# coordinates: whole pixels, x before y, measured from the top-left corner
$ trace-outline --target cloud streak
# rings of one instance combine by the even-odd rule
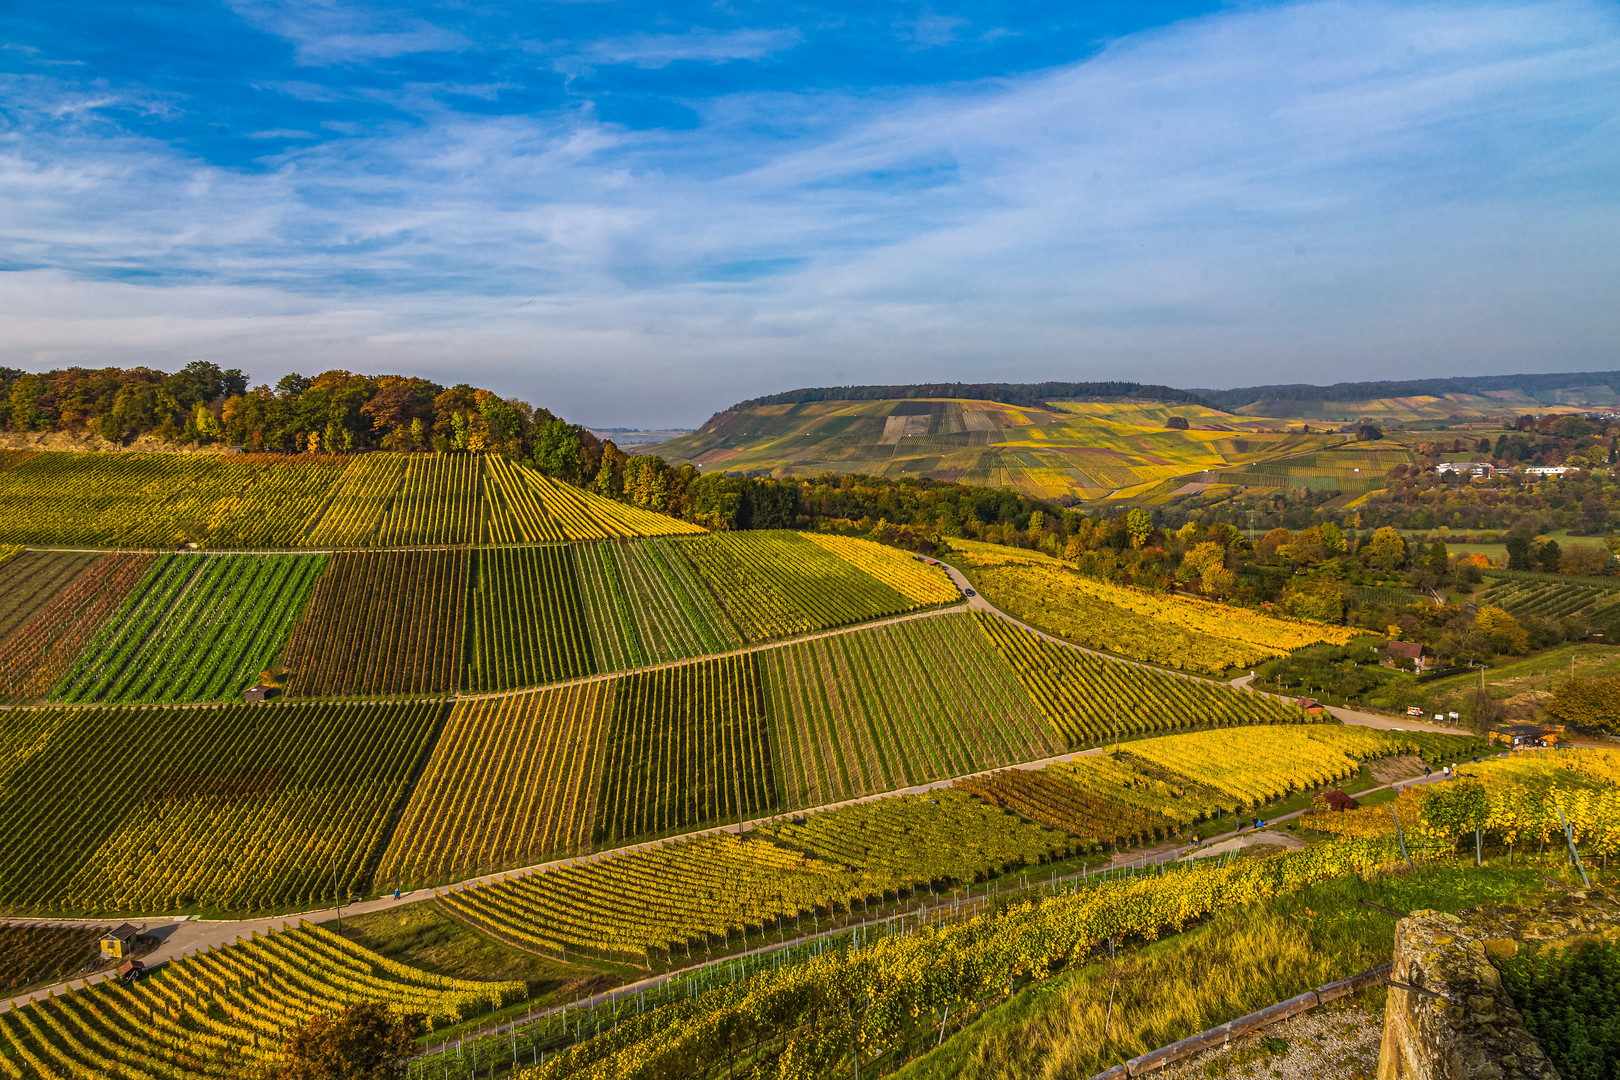
[[[460,111],[432,92],[394,94],[398,120],[307,144],[308,128],[265,129],[289,143],[240,169],[213,164],[170,143],[122,130],[82,87],[13,83],[17,119],[0,133],[0,252],[17,272],[0,279],[9,330],[0,363],[116,362],[123,357],[249,356],[256,375],[322,363],[441,372],[485,364],[490,381],[596,423],[691,423],[731,400],[792,385],[852,381],[1137,377],[1193,385],[1344,379],[1432,372],[1614,366],[1620,268],[1617,193],[1620,32],[1612,9],[1584,3],[1413,6],[1309,3],[1211,15],[1120,38],[1089,59],[1029,74],[896,93],[733,90],[693,100],[695,127],[634,129],[604,120],[590,100],[527,111]],[[654,69],[680,61],[758,60],[797,46],[794,34],[777,31],[603,38],[573,50],[580,62]],[[426,32],[308,4],[275,24],[305,59],[387,55],[351,44],[331,54],[310,52],[318,27],[383,39]]]

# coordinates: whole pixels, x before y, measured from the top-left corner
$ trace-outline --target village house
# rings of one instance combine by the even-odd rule
[[[1381,648],[1381,663],[1386,666],[1395,667],[1403,667],[1402,660],[1410,660],[1415,671],[1425,671],[1432,665],[1428,647],[1420,643],[1390,640]]]

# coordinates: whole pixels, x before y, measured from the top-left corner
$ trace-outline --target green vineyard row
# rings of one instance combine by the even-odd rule
[[[284,667],[289,696],[320,697],[499,692],[732,651],[746,636],[722,608],[737,609],[737,594],[716,594],[690,556],[704,541],[650,540],[489,548],[344,549],[332,554],[168,554],[157,559],[141,553],[83,554],[42,551],[21,552],[0,569],[0,698],[13,701],[178,702],[235,699],[268,668]],[[772,611],[804,630],[817,630],[914,610],[920,603],[796,534],[760,533],[727,538],[724,547],[770,567],[767,585],[779,594]],[[878,554],[856,549],[863,564],[888,575],[898,563],[922,568],[903,553],[869,544]],[[425,475],[466,465],[467,458],[420,458],[409,463]]]

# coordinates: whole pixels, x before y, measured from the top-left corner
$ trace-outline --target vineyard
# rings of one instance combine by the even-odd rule
[[[190,702],[238,697],[278,655],[326,563],[326,556],[170,554],[160,558],[52,694],[52,700],[72,702]]]
[[[82,972],[88,963],[98,963],[100,931],[94,927],[61,927],[34,925],[0,926],[0,994],[8,996],[25,987],[51,983]]]
[[[471,455],[436,455],[410,455],[402,482],[379,529],[378,545],[385,547],[434,544],[469,544],[474,542],[480,495],[478,459]]]
[[[375,545],[380,527],[405,476],[408,459],[400,454],[365,454],[357,457],[346,467],[328,499],[310,517],[301,533],[303,546],[319,548]]]
[[[1112,801],[1084,787],[1060,779],[1056,770],[1042,771],[1011,769],[956,781],[954,786],[1002,809],[1085,840],[1093,847],[1118,847],[1164,838],[1167,822],[1163,816]]]
[[[791,919],[858,890],[858,875],[842,866],[806,857],[763,840],[717,834],[513,879],[488,887],[450,892],[439,901],[454,914],[507,940],[555,956],[584,953],[648,964],[657,949],[673,962],[678,947],[682,962],[735,933],[779,919]]]
[[[959,590],[943,570],[905,552],[863,539],[826,534],[804,533],[805,538],[850,563],[922,606],[954,602],[962,597]]]
[[[798,964],[761,969],[745,980],[725,981],[699,995],[638,1016],[633,1009],[598,1035],[519,1075],[525,1080],[555,1080],[577,1076],[641,1077],[725,1074],[731,1055],[745,1047],[771,1065],[775,1076],[797,1080],[852,1072],[851,1048],[859,1048],[854,1066],[904,1054],[948,1007],[952,1024],[968,1024],[986,1009],[1112,938],[1151,940],[1224,909],[1287,893],[1342,874],[1370,871],[1392,857],[1392,846],[1380,841],[1340,842],[1265,859],[1243,859],[1226,866],[1130,878],[1014,906],[983,918],[825,952]]]
[[[440,704],[336,705],[237,705],[207,708],[128,707],[93,710],[22,710],[0,713],[0,825],[0,903],[17,907],[96,912],[181,910],[196,905],[249,913],[329,903],[336,883],[341,895],[364,890],[387,820],[407,794],[407,785],[432,745],[448,707]]]
[[[1135,819],[1145,817],[1152,831],[1160,835],[1176,834],[1189,825],[1221,815],[1225,803],[1217,792],[1203,787],[1172,771],[1153,770],[1144,762],[1123,753],[1117,756],[1104,754],[1076,758],[1072,761],[1050,765],[1045,773],[1080,790],[1095,799],[1122,808],[1122,812]],[[1255,729],[1253,737],[1262,739],[1266,733]]]
[[[911,795],[860,803],[792,821],[761,826],[760,832],[789,847],[836,864],[854,866],[866,872],[865,887],[876,893],[926,885],[936,886],[987,879],[1015,867],[1040,864],[1070,854],[1074,847],[1067,836],[1026,822],[960,792],[944,788],[929,795]]]
[[[1492,586],[1480,594],[1475,602],[1481,607],[1488,605],[1501,607],[1516,617],[1530,616],[1557,619],[1579,613],[1588,619],[1610,621],[1620,614],[1620,579],[1613,588],[1580,582],[1569,584],[1529,580],[1496,580]]]
[[[757,654],[778,762],[783,779],[783,808],[809,807],[1060,753],[1065,747],[1033,709],[1026,693],[968,617],[950,614],[798,643]]]
[[[327,570],[316,584],[305,613],[288,640],[283,663],[288,673],[288,693],[293,696],[389,695],[451,692],[457,685],[461,659],[462,605],[468,554],[463,550],[349,551],[332,554]]]
[[[377,871],[379,883],[408,890],[590,851],[602,724],[612,697],[611,683],[599,681],[558,689],[497,698],[462,700],[455,705]]]
[[[0,555],[0,643],[33,616],[78,576],[86,571],[99,556],[92,553],[25,551],[13,546]]]
[[[99,556],[0,642],[0,701],[30,701],[43,697],[60,681],[132,589],[142,580],[155,559],[148,554],[116,553]]]
[[[1127,757],[1180,776],[1203,789],[1217,793],[1225,806],[1251,809],[1302,789],[1338,783],[1357,773],[1363,760],[1384,756],[1414,745],[1398,735],[1372,729],[1329,725],[1255,729],[1222,729],[1167,736],[1130,743]],[[1244,761],[1244,768],[1233,769],[1233,761]],[[1459,739],[1460,743],[1471,744],[1473,740]]]
[[[0,465],[0,543],[167,548],[190,541],[209,549],[326,548],[488,543],[499,544],[703,533],[700,527],[578,490],[497,455],[364,453],[352,455],[156,454],[137,453],[11,453]]]
[[[551,479],[521,464],[515,468],[527,486],[539,499],[548,515],[565,537],[576,540],[627,538],[643,536],[662,536],[705,533],[701,527],[671,517],[613,501]]]
[[[629,543],[594,543],[574,546],[583,599],[600,669],[613,671],[734,650],[741,643],[676,547],[667,540],[652,539]]]
[[[1081,577],[1050,562],[1039,563],[1007,555],[980,553],[978,545],[964,554],[979,590],[990,603],[1023,622],[1085,646],[1168,667],[1218,675],[1233,667],[1245,667],[1319,641],[1343,644],[1353,635],[1349,629],[1286,621],[1243,609],[1191,599],[1165,597]]]
[[[804,921],[913,888],[979,880],[1013,867],[1039,863],[1069,852],[1069,840],[955,792],[944,791],[931,798],[915,796],[881,800],[812,815],[800,822],[760,826],[748,839],[722,832],[510,879],[485,887],[452,891],[439,901],[455,915],[521,946],[559,957],[572,952],[648,963],[654,959],[684,962],[737,934],[766,929],[787,934],[786,919],[802,930]]]
[[[980,626],[992,640],[1054,728],[1074,745],[1097,744],[1119,735],[1144,734],[1192,727],[1303,722],[1308,718],[1301,710],[1266,697],[1150,669],[1106,660],[1047,640],[994,615],[974,612]]]
[[[720,533],[679,542],[679,550],[692,561],[706,586],[747,641],[760,642],[845,625],[912,610],[921,605],[797,533],[762,531],[745,533]]]
[[[558,545],[535,547],[482,549],[473,553],[465,664],[461,684],[471,692],[497,691],[556,682],[591,674],[597,670],[568,548]]]
[[[277,455],[97,454],[42,452],[0,474],[0,542],[108,547],[171,546],[189,540],[216,547],[286,546],[335,481],[343,466],[331,457],[290,458]]]
[[[1240,809],[1252,810],[1292,793],[1343,782],[1357,772],[1365,760],[1403,754],[1450,760],[1480,751],[1482,744],[1470,736],[1404,733],[1326,724],[1291,727],[1228,728],[1159,737],[1126,743],[1117,755],[1090,755],[1048,766],[1039,782],[1015,771],[962,781],[958,785],[1003,805],[1040,821],[1101,844],[1172,835],[1200,821]],[[1048,781],[1058,781],[1077,792],[1073,795],[1054,789]]]
[[[304,925],[170,962],[160,976],[125,985],[115,981],[68,992],[0,1014],[0,1041],[13,1071],[23,1066],[39,1077],[66,1076],[171,1077],[177,1080],[257,1075],[274,1065],[284,1037],[314,1014],[359,1001],[384,1002],[400,1010],[424,1015],[437,1028],[524,998],[522,983],[479,983],[431,974],[384,958],[320,928]]]
[[[492,455],[485,458],[484,484],[485,500],[480,527],[481,542],[495,544],[529,543],[568,540],[594,540],[701,533],[704,529],[663,515],[622,504],[553,480],[527,466]]]
[[[753,657],[731,656],[630,674],[613,680],[611,709],[605,727],[594,839],[602,846],[613,847],[641,838],[754,816],[775,806],[775,781]]]

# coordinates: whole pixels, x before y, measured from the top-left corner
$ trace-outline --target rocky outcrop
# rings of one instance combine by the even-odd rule
[[[1493,960],[1531,949],[1565,947],[1586,940],[1620,937],[1620,909],[1606,893],[1592,890],[1562,894],[1538,909],[1503,904],[1457,915],[1428,911],[1415,912],[1398,924],[1379,1069],[1379,1080],[1557,1080],[1557,1071],[1528,1029],[1505,988]]]

